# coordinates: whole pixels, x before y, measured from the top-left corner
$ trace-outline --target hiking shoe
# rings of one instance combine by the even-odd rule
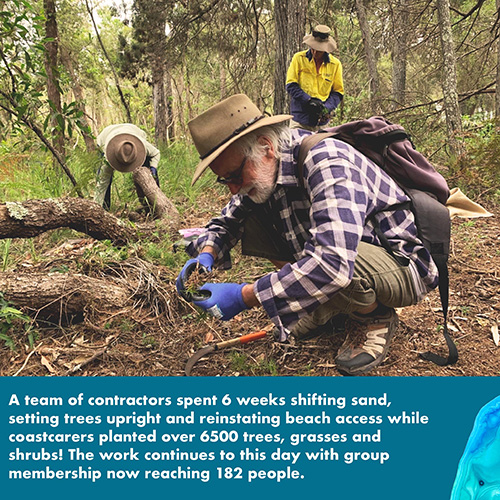
[[[370,316],[362,317],[358,315],[353,315],[349,317],[346,327],[347,333],[346,339],[341,347],[335,360],[338,370],[342,373],[349,375],[356,375],[365,373],[382,363],[388,352],[393,337],[398,325],[398,317],[396,311],[389,307],[385,313],[374,316]]]
[[[322,325],[318,325],[312,318],[310,315],[301,318],[291,331],[291,335],[298,341],[303,341],[311,339],[320,335],[323,333],[339,333],[345,331],[345,324],[347,316],[343,314],[338,314],[330,319]]]

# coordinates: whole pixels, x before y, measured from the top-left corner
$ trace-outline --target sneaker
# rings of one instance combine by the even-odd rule
[[[338,314],[322,325],[317,324],[310,315],[303,317],[292,329],[291,334],[296,340],[301,341],[308,340],[324,333],[340,333],[345,331],[345,324],[347,316],[343,314]]]
[[[347,337],[340,349],[335,360],[338,370],[342,373],[349,375],[356,375],[365,373],[381,364],[387,355],[391,342],[398,325],[398,317],[396,311],[388,307],[387,312],[374,316],[370,316],[362,317],[358,315],[353,315],[348,319],[346,328],[347,332]]]

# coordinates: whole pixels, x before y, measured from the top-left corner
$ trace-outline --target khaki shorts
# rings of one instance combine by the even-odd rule
[[[327,126],[327,124],[314,126],[307,125],[301,124],[297,122],[292,119],[290,122],[289,127],[292,129],[302,128],[302,129],[311,131],[315,132]]]
[[[409,306],[418,302],[417,295],[409,267],[400,265],[384,248],[366,243],[360,242],[354,268],[354,273],[352,281],[345,289],[341,290],[327,302],[319,306],[311,315],[317,325],[325,324],[331,317],[341,313],[348,314],[364,309],[377,301],[382,304],[392,308]],[[292,262],[289,251],[276,235],[271,236],[254,216],[246,221],[242,247],[242,254],[263,257],[273,261],[283,261]]]

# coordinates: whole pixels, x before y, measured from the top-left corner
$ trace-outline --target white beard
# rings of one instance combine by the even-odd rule
[[[276,170],[277,166],[273,169],[271,169],[261,161],[259,162],[255,162],[256,177],[252,184],[240,190],[240,194],[248,196],[255,204],[261,204],[265,202],[269,199],[275,188],[276,184]],[[251,195],[247,194],[254,188],[256,192]]]

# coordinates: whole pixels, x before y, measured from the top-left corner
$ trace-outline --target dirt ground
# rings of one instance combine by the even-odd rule
[[[238,337],[271,326],[267,316],[259,310],[246,311],[227,323],[201,314],[190,304],[177,297],[174,285],[177,270],[147,264],[137,256],[100,270],[78,265],[79,247],[95,245],[90,239],[81,239],[78,244],[68,244],[51,259],[43,261],[38,267],[50,271],[55,265],[86,272],[94,276],[120,278],[132,283],[131,303],[112,314],[93,308],[72,324],[38,321],[34,339],[25,333],[8,332],[15,340],[15,350],[3,344],[0,349],[0,376],[184,376],[185,363],[196,351],[205,345]],[[452,254],[450,260],[450,295],[449,330],[458,347],[459,360],[454,366],[440,367],[419,358],[419,353],[429,351],[447,355],[442,330],[443,319],[437,290],[432,292],[422,303],[399,311],[400,325],[388,356],[382,365],[366,376],[500,376],[500,347],[498,343],[498,326],[500,318],[500,209],[482,204],[496,216],[482,219],[455,219],[452,224]],[[342,334],[324,333],[318,337],[302,342],[276,343],[271,334],[252,343],[220,351],[202,359],[193,367],[192,376],[341,376],[335,368],[334,359],[343,339]],[[262,263],[246,257],[244,275],[256,278],[262,274]],[[208,218],[205,213],[185,216],[185,228],[200,225]]]

